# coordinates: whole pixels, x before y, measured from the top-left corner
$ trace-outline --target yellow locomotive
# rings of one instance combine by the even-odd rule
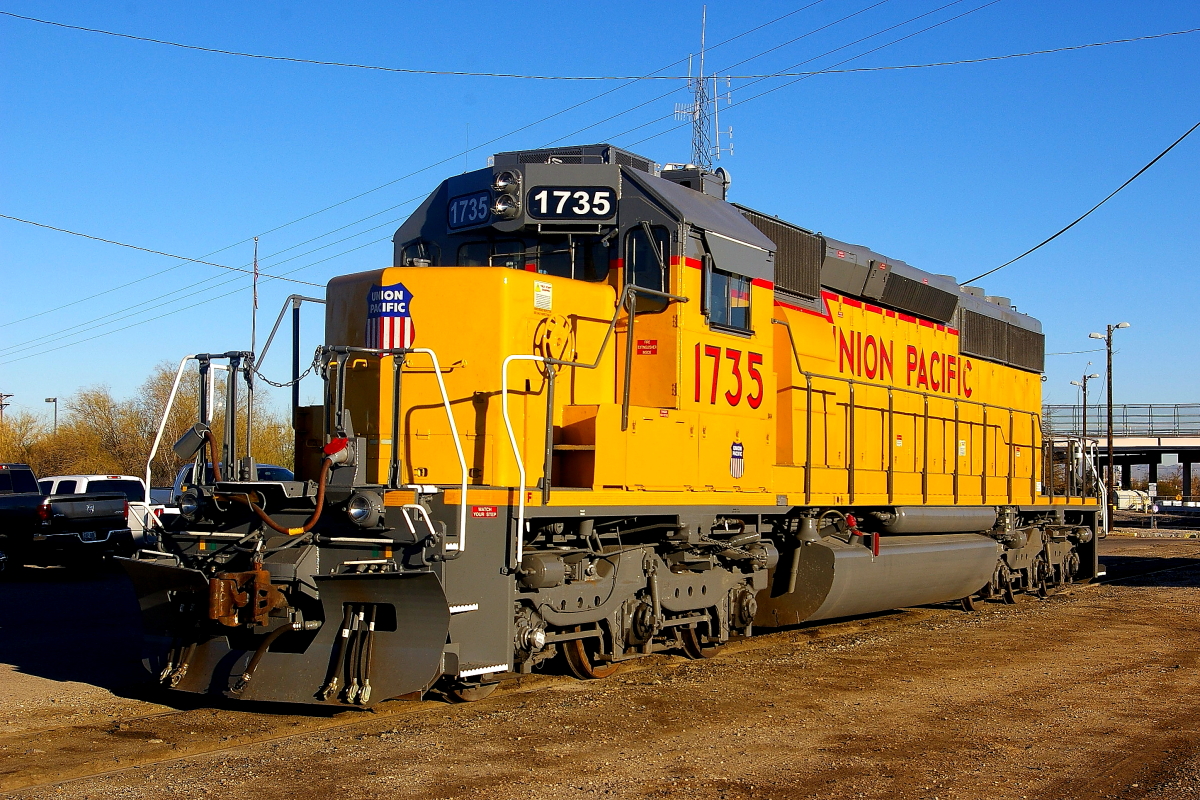
[[[299,415],[296,486],[265,486],[248,473],[193,488],[193,509],[163,543],[167,557],[147,556],[129,566],[165,643],[154,667],[171,686],[252,698],[361,704],[382,697],[423,693],[438,685],[463,700],[482,696],[505,675],[531,671],[558,654],[579,677],[602,677],[624,660],[672,647],[697,658],[757,626],[772,627],[904,606],[1037,591],[1096,576],[1097,499],[1056,494],[1048,484],[1054,466],[1040,424],[1043,341],[1038,322],[974,288],[727,202],[728,174],[653,162],[607,145],[499,153],[490,167],[446,179],[395,234],[395,266],[335,278],[328,285],[323,371],[326,402]],[[236,599],[240,590],[271,599],[266,613],[247,614]],[[212,435],[200,426],[186,450],[200,461]],[[239,550],[211,550],[217,535],[238,539]],[[181,597],[191,597],[190,611],[163,612]]]

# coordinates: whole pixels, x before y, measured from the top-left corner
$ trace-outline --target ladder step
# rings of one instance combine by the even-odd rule
[[[597,447],[593,444],[557,444],[552,446],[554,451],[594,451]]]

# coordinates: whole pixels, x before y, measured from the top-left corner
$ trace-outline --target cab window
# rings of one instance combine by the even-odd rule
[[[404,246],[401,252],[401,266],[438,266],[437,247],[431,243],[423,240],[416,240]]]
[[[530,261],[536,264],[538,273],[592,282],[606,281],[609,271],[609,249],[607,239],[596,235],[561,234],[557,235],[544,235],[538,239],[536,252],[530,254]]]
[[[626,234],[625,251],[626,282],[637,286],[661,292],[670,292],[670,246],[669,233],[664,226],[643,226],[633,228]],[[635,304],[638,311],[662,311],[668,303],[659,298],[639,296]]]
[[[742,331],[751,330],[750,303],[751,279],[709,267],[707,271],[706,307],[710,325]]]
[[[521,255],[525,249],[522,242],[509,240],[492,242],[486,241],[464,243],[458,248],[456,262],[457,266],[503,266],[515,268],[524,268],[523,259]]]

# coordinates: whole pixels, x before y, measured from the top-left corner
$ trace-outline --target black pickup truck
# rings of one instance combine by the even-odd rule
[[[64,564],[97,559],[107,555],[130,555],[135,548],[132,534],[127,522],[127,499],[123,493],[106,493],[43,495],[29,465],[0,463],[0,569],[31,564],[43,565]]]

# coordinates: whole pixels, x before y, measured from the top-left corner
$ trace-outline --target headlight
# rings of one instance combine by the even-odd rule
[[[502,219],[511,219],[517,217],[520,211],[519,203],[517,199],[506,195],[502,195],[493,202],[491,210],[494,215]]]
[[[199,498],[194,494],[189,492],[182,495],[179,506],[179,511],[181,515],[190,520],[196,519],[200,508]]]
[[[507,170],[497,174],[493,181],[492,187],[494,191],[500,194],[515,195],[519,195],[520,185],[520,179],[517,173]]]
[[[366,528],[373,527],[378,524],[383,512],[383,506],[381,498],[373,492],[357,492],[347,501],[346,512],[351,521],[358,526]]]

